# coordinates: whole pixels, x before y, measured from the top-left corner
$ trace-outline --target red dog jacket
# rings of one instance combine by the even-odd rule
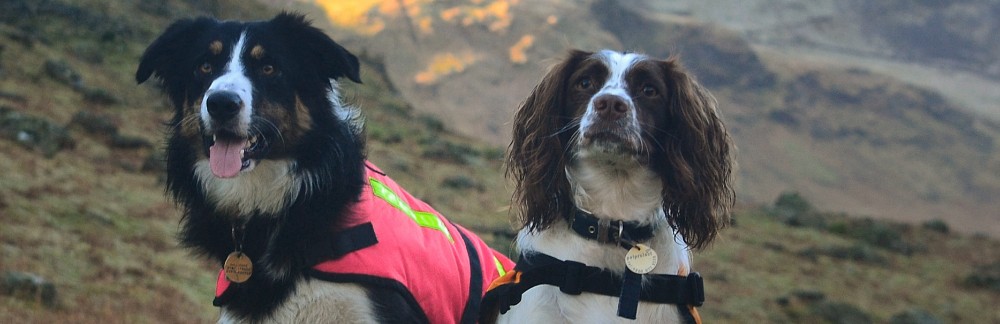
[[[448,221],[426,203],[412,196],[368,161],[366,178],[368,183],[345,225],[345,249],[341,257],[314,265],[308,275],[326,281],[372,284],[395,289],[423,312],[430,323],[474,323],[478,315],[481,298],[492,282],[514,267],[514,263],[504,255],[488,247],[483,241],[468,230]],[[216,297],[222,296],[230,284],[221,271],[217,282]]]

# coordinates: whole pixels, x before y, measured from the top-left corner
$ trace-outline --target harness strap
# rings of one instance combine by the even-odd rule
[[[465,244],[469,256],[470,272],[469,288],[470,290],[468,299],[465,306],[459,323],[468,323],[472,324],[476,323],[476,316],[478,315],[481,304],[481,300],[483,285],[483,279],[482,268],[480,264],[480,259],[476,250],[472,242],[465,233],[459,230],[459,233]]]
[[[330,238],[321,244],[319,248],[304,250],[304,256],[305,264],[312,265],[318,264],[324,261],[338,259],[352,252],[360,250],[374,245],[378,243],[374,228],[371,222],[367,222],[341,231],[328,236]]]
[[[620,295],[622,287],[622,275],[608,270],[573,261],[563,261],[542,253],[522,254],[514,270],[497,280],[483,298],[481,319],[493,317],[488,312],[506,313],[511,306],[519,303],[525,291],[539,285],[550,285],[559,287],[561,292],[572,295],[577,295],[584,292],[616,297]],[[694,306],[701,306],[704,301],[703,281],[698,273],[692,273],[687,276],[660,274],[647,274],[641,275],[644,280],[643,288],[639,295],[640,301],[662,304],[676,304],[684,319],[693,319],[698,316],[692,316],[690,308]]]
[[[305,264],[314,265],[324,261],[338,259],[346,254],[372,246],[378,243],[372,223],[368,222],[344,230],[329,236],[329,239],[320,244],[318,248],[305,250],[302,251]],[[229,282],[224,276],[224,272],[220,271],[220,274],[217,280],[216,296],[212,304],[217,307],[226,305],[233,299],[237,289],[230,289],[241,284]]]

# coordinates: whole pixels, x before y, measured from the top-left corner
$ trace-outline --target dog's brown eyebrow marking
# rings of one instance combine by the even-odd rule
[[[264,49],[260,44],[256,45],[252,48],[250,53],[253,58],[257,59],[261,59],[266,51]]]
[[[209,49],[213,55],[217,55],[221,53],[223,48],[223,45],[221,41],[217,40],[216,40],[209,44]]]

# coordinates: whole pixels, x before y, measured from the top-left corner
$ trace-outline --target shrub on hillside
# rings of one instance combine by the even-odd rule
[[[826,221],[822,215],[815,211],[812,205],[803,197],[797,192],[784,192],[775,201],[773,207],[770,208],[770,213],[779,219],[787,225],[797,227],[821,228],[825,227]]]
[[[459,190],[475,189],[480,192],[484,192],[485,188],[481,183],[470,177],[463,175],[452,175],[454,176],[449,176],[442,180],[441,185],[447,188],[451,188]]]
[[[819,291],[805,290],[797,290],[792,292],[790,296],[779,297],[777,302],[782,308],[785,314],[791,322],[800,323],[872,323],[871,316],[858,307],[854,305],[842,302],[827,300],[825,294]]]
[[[23,272],[7,271],[0,275],[0,294],[39,303],[44,306],[51,308],[59,305],[56,292],[56,288],[54,284],[48,280],[36,274]]]
[[[813,208],[809,202],[797,192],[784,192],[775,200],[773,208],[775,212],[785,214],[799,214],[811,212]]]
[[[801,251],[799,255],[814,261],[820,256],[827,256],[838,259],[865,263],[877,265],[887,265],[888,259],[876,250],[868,245],[862,244],[856,244],[849,246],[827,246],[811,247]]]
[[[926,311],[920,309],[912,308],[899,313],[890,318],[889,323],[892,324],[939,324],[943,323],[942,321]]]
[[[971,288],[979,288],[991,290],[1000,293],[1000,260],[991,264],[977,266],[975,269],[962,280],[962,284]]]
[[[445,131],[445,123],[439,119],[433,116],[429,115],[421,115],[416,118],[424,125],[425,129],[433,133],[439,133]]]
[[[405,137],[404,130],[396,127],[389,127],[380,123],[373,123],[369,122],[366,126],[366,130],[369,138],[376,141],[389,144],[398,143],[402,142]]]
[[[434,137],[428,136],[420,141],[423,147],[422,157],[442,161],[449,161],[455,163],[466,165],[471,164],[480,158],[480,152],[474,148],[468,145],[453,142]]]
[[[111,117],[105,114],[95,113],[84,110],[80,110],[75,114],[67,126],[68,129],[80,129],[92,135],[98,136],[112,147],[126,149],[150,148],[154,146],[152,143],[145,139],[140,137],[125,135],[119,132],[119,127],[113,122]]]
[[[827,232],[858,241],[871,246],[906,255],[910,255],[925,248],[909,242],[904,238],[904,234],[911,229],[909,225],[865,218],[850,217],[845,214],[822,212],[815,210],[811,203],[796,191],[782,193],[771,206],[764,210],[789,226],[811,228]],[[821,254],[841,258],[854,259],[858,258],[881,263],[881,261],[865,257],[865,253],[855,253],[846,250],[836,251],[827,249],[820,251],[803,251],[811,255]],[[924,228],[947,233],[947,225],[939,221],[925,223]],[[854,248],[854,252],[861,251]]]
[[[869,218],[854,219],[848,218],[844,218],[836,222],[831,223],[827,230],[832,233],[845,237],[857,240],[871,245],[877,247],[906,255],[910,255],[921,249],[917,246],[909,243],[904,240],[903,233],[909,227],[903,224],[894,224],[883,221],[879,221]]]
[[[925,229],[944,234],[951,232],[949,226],[943,220],[937,219],[932,219],[934,220],[929,220],[923,223],[922,226]]]
[[[824,320],[823,322],[830,323],[857,324],[868,323],[872,323],[871,316],[856,306],[851,304],[840,302],[832,302],[828,301],[815,304],[811,308],[813,318],[818,318]]]
[[[17,143],[24,147],[41,153],[46,157],[52,158],[58,151],[74,147],[75,143],[66,128],[47,119],[23,114],[8,107],[0,107],[0,137]]]

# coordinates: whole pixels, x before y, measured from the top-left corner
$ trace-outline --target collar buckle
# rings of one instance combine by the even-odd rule
[[[617,233],[614,238],[617,246],[621,247],[624,231],[624,222],[620,220],[618,222],[618,229]],[[627,244],[629,243],[628,241]]]
[[[604,244],[614,244],[625,249],[629,249],[639,242],[643,242],[652,238],[656,229],[656,225],[642,225],[638,222],[599,218],[588,212],[581,209],[578,209],[574,216],[569,221],[569,225],[574,232],[583,237]]]
[[[598,219],[597,226],[598,229],[596,235],[597,241],[601,243],[609,243],[609,238],[608,234],[610,229],[611,223],[610,225],[610,220],[606,219]]]

